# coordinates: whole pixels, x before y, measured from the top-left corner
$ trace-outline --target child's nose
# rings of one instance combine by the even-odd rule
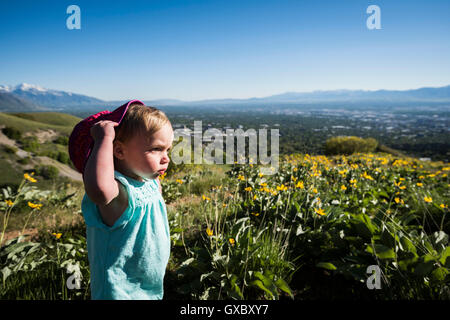
[[[166,162],[170,162],[170,159],[168,155],[167,154],[163,156],[161,160],[161,162],[166,163]]]

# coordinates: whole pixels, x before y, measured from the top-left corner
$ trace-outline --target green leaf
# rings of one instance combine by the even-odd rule
[[[434,270],[431,275],[433,279],[433,280],[438,281],[444,281],[448,273],[448,270],[445,268],[441,267]]]
[[[264,275],[260,272],[258,272],[258,271],[254,273],[254,276],[263,282],[264,286],[269,290],[270,290],[272,295],[276,298],[278,298],[278,295],[277,288],[274,283],[273,281],[269,276],[273,277],[267,269],[266,272],[265,270],[266,275]]]
[[[354,225],[357,233],[362,237],[366,239],[371,239],[374,233],[378,232],[378,228],[372,223],[370,217],[365,214],[356,214],[358,215],[354,215],[352,222]]]
[[[439,260],[440,263],[445,266],[448,267],[450,266],[450,259],[446,259],[450,256],[450,246],[447,246],[443,251]]]
[[[317,267],[329,270],[335,270],[337,269],[336,266],[335,267],[332,263],[326,262],[321,262],[317,264],[316,263],[316,267]]]
[[[416,248],[412,242],[407,238],[403,236],[404,237],[401,237],[400,241],[405,250],[403,251],[406,251],[414,253],[416,255],[417,255],[417,251]]]
[[[270,290],[266,288],[261,280],[255,280],[251,282],[250,285],[254,286],[262,290],[268,294],[273,299],[274,299],[274,295],[273,294]]]
[[[294,298],[294,297],[290,288],[286,282],[281,278],[279,278],[276,282],[275,280],[275,285],[281,290],[288,294],[293,300]]]
[[[3,276],[3,282],[10,276],[12,272],[11,271],[8,267],[4,267],[1,271]]]
[[[230,282],[231,286],[232,289],[239,299],[244,299],[244,297],[239,287],[236,283],[237,279],[237,276],[235,275],[234,274],[231,278]],[[234,294],[233,296],[236,298],[236,297]]]
[[[374,248],[370,245],[367,246],[366,252],[368,252],[374,254],[380,259],[394,259],[395,257],[395,253],[393,249],[385,246],[381,244],[374,244]],[[374,250],[375,248],[375,252]]]

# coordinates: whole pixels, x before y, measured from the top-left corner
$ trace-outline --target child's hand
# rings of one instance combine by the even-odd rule
[[[118,124],[119,123],[108,120],[102,120],[93,125],[90,130],[90,133],[94,140],[95,141],[101,140],[107,137],[114,139],[115,135],[115,132],[114,127],[118,126]]]

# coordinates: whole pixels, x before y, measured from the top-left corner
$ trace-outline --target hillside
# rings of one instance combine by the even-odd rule
[[[69,135],[72,130],[74,125],[80,121],[81,119],[71,115],[53,112],[31,113],[22,114],[4,113],[0,112],[0,125],[11,127],[26,132],[41,130],[54,130],[59,133]]]
[[[40,185],[44,186],[49,186],[53,184],[57,181],[69,178],[72,181],[82,181],[81,176],[72,166],[69,159],[67,147],[67,143],[68,137],[74,127],[81,119],[70,115],[53,112],[43,112],[41,113],[20,113],[12,114],[0,113],[0,172],[1,178],[0,185],[8,185],[9,184],[18,185],[23,177],[23,173],[40,170],[42,175],[46,176],[46,179],[41,179]],[[8,128],[9,132],[5,136],[4,129]]]

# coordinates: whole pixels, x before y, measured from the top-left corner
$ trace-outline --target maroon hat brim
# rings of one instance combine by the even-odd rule
[[[94,144],[94,141],[90,133],[91,127],[96,123],[102,120],[108,120],[116,122],[120,124],[127,111],[129,106],[133,104],[140,104],[145,105],[144,103],[138,100],[131,100],[111,112],[106,110],[90,116],[79,122],[74,128],[69,138],[69,147],[68,145],[70,159],[76,168],[78,172],[83,173],[85,165],[92,149]]]

